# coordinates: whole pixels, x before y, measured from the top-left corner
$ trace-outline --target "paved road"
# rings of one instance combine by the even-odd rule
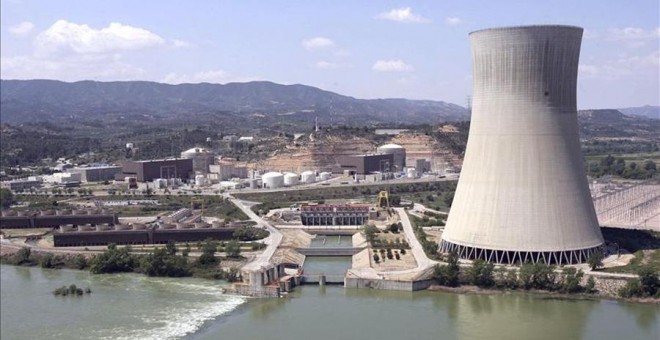
[[[251,262],[243,266],[242,269],[250,271],[256,271],[267,267],[271,264],[270,260],[282,241],[283,235],[275,228],[266,222],[250,209],[253,204],[234,198],[227,194],[226,197],[228,197],[230,201],[240,209],[252,220],[257,223],[257,226],[263,227],[271,233],[263,242],[268,245],[264,252],[259,255]]]

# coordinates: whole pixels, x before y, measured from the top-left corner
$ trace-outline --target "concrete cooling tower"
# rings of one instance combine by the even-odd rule
[[[597,220],[584,171],[579,142],[576,103],[576,87],[582,28],[566,26],[529,26],[480,30],[470,34],[473,66],[473,108],[468,141],[462,171],[440,247],[442,252],[456,251],[462,259],[485,259],[490,262],[513,264],[527,261],[553,264],[568,264],[584,262],[604,244]]]

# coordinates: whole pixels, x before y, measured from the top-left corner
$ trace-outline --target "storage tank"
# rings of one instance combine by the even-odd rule
[[[377,148],[377,153],[382,154],[389,154],[393,155],[394,169],[395,172],[399,171],[403,171],[406,164],[406,153],[405,148],[399,145],[395,144],[386,144]]]
[[[331,178],[332,174],[329,172],[321,172],[319,175],[321,181],[329,180]]]
[[[207,182],[206,177],[203,175],[196,175],[195,178],[195,185],[199,187],[200,186],[205,186]]]
[[[417,177],[417,173],[416,169],[412,168],[408,168],[406,172],[406,173],[407,178],[415,178]]]
[[[249,182],[249,188],[252,189],[258,189],[260,187],[259,184],[259,180],[257,179],[250,179]]]
[[[214,164],[214,157],[213,152],[207,149],[199,147],[195,147],[185,151],[181,152],[181,158],[188,159],[192,159],[193,163],[193,172],[199,172],[205,174],[209,172],[209,165]]]
[[[301,182],[309,184],[310,183],[314,183],[316,180],[316,176],[315,172],[311,171],[305,171],[301,173]]]
[[[287,186],[294,186],[299,184],[299,177],[298,175],[294,173],[289,172],[284,174],[284,185]]]
[[[279,188],[283,186],[284,184],[284,175],[278,172],[268,172],[262,176],[262,183],[264,188],[271,188],[269,189]]]

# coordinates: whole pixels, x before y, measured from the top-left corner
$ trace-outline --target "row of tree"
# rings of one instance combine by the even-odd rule
[[[587,163],[587,174],[592,177],[598,178],[606,175],[617,176],[627,179],[645,179],[654,178],[657,174],[657,164],[652,160],[646,160],[642,162],[628,162],[623,158],[619,158],[608,155],[607,157],[603,158],[599,161],[592,161]]]

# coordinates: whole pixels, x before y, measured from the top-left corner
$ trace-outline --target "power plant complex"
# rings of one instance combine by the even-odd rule
[[[473,72],[473,107],[468,141],[462,171],[440,247],[443,252],[456,251],[463,259],[483,259],[490,262],[513,264],[527,262],[566,264],[585,262],[592,253],[601,249],[603,241],[584,171],[579,142],[576,103],[576,87],[582,28],[567,26],[527,26],[481,30],[471,33]]]

